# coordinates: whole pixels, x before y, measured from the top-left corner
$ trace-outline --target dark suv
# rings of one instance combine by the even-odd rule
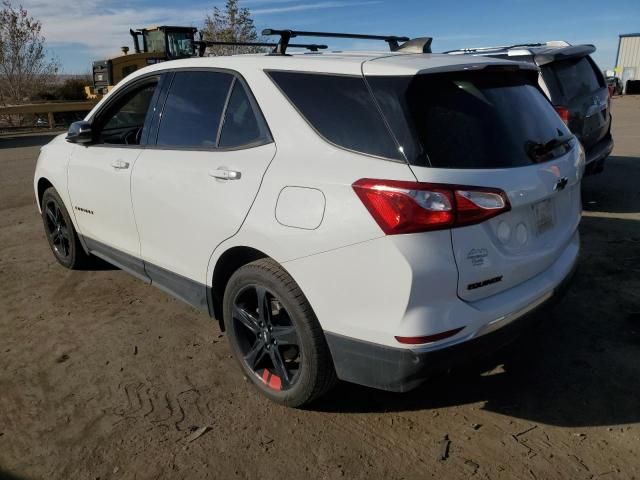
[[[587,173],[599,173],[603,170],[605,160],[610,154],[613,148],[613,141],[611,133],[610,95],[605,78],[590,56],[596,49],[594,45],[572,45],[563,41],[553,41],[544,43],[522,44],[502,47],[468,48],[446,52],[453,55],[459,54],[480,55],[533,63],[540,67],[539,85],[551,101],[559,115],[581,142],[586,151]]]

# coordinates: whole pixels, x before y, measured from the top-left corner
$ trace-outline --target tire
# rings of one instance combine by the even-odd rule
[[[225,291],[223,303],[224,322],[233,354],[245,375],[261,393],[273,401],[291,407],[302,407],[329,391],[337,382],[332,358],[321,327],[308,301],[296,283],[284,269],[271,259],[260,259],[238,269],[231,277]]]
[[[57,261],[63,266],[69,269],[78,269],[87,265],[89,261],[89,256],[84,250],[82,246],[69,214],[63,202],[55,188],[49,187],[43,194],[41,207],[42,213],[42,218],[47,239],[50,247]]]

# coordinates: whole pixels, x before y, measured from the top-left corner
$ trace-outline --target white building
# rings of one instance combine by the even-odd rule
[[[616,74],[622,81],[624,88],[628,80],[640,80],[640,33],[633,33],[631,34],[623,34],[619,35],[619,43],[615,70]]]

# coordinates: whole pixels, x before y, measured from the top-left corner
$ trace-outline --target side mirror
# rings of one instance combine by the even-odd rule
[[[84,121],[78,121],[71,124],[66,137],[66,140],[71,143],[84,144],[90,144],[93,140],[93,135],[92,130],[91,123]]]

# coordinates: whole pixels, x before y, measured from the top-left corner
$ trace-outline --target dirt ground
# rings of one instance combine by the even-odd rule
[[[257,395],[242,377],[216,324],[203,315],[121,271],[107,268],[97,271],[67,271],[57,264],[48,248],[34,204],[31,181],[39,146],[48,139],[36,136],[0,140],[0,477],[56,479],[292,478],[409,479],[417,478],[566,479],[640,479],[640,96],[614,99],[616,149],[603,174],[584,179],[581,265],[573,286],[542,328],[486,363],[433,380],[409,394],[392,394],[344,384],[305,412],[277,406]],[[201,426],[211,429],[190,443],[190,434]]]

